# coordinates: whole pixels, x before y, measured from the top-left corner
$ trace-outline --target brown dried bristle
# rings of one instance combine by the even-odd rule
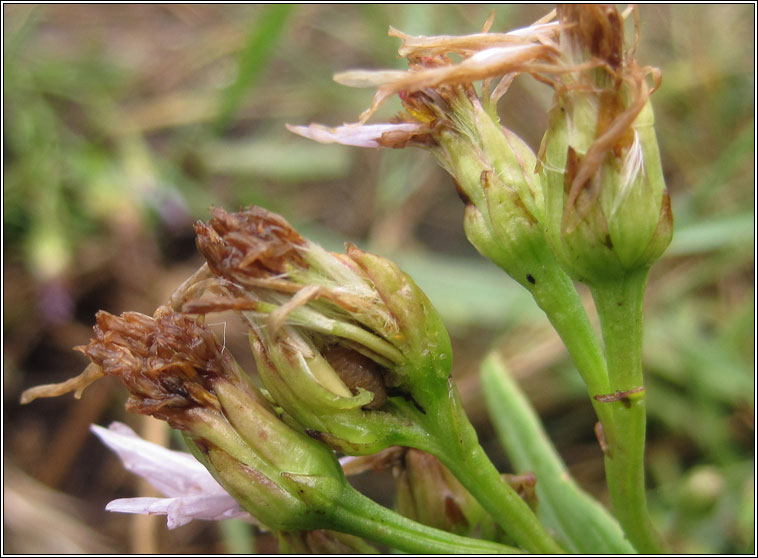
[[[598,116],[595,137],[601,137],[626,109],[623,97],[614,90],[604,90],[599,93],[598,100]],[[632,126],[628,126],[618,134],[616,141],[612,144],[611,148],[617,158],[621,158],[624,150],[629,148],[634,142],[635,133]]]
[[[215,274],[237,282],[244,282],[244,278],[259,279],[281,274],[285,271],[288,262],[301,266],[306,266],[301,254],[301,250],[307,242],[280,216],[255,206],[252,206],[243,211],[231,214],[220,208],[213,208],[213,218],[206,223],[198,222],[195,226],[197,248],[204,257]]]
[[[615,70],[619,68],[623,61],[623,20],[615,6],[594,4],[590,5],[566,4],[558,7],[557,12],[560,22],[566,25],[567,32],[573,40],[584,47],[593,56],[603,61]]]
[[[104,373],[121,379],[131,394],[126,410],[152,415],[168,422],[175,428],[182,428],[182,414],[191,407],[219,408],[219,404],[212,392],[212,380],[225,375],[223,359],[217,340],[209,329],[187,315],[165,312],[155,318],[134,312],[127,312],[118,317],[101,310],[97,315],[93,338],[88,345],[75,348],[101,367]]]
[[[402,149],[409,146],[415,146],[432,147],[438,144],[429,131],[415,132],[392,131],[383,133],[377,142],[381,147],[396,149]]]

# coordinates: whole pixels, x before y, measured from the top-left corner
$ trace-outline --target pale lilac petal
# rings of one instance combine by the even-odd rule
[[[253,520],[198,461],[188,453],[174,451],[141,439],[126,424],[114,423],[107,429],[92,424],[91,430],[111,449],[120,457],[126,469],[145,479],[168,498],[130,498],[115,500],[106,505],[106,510],[127,513],[139,513],[167,515],[167,524],[170,529],[186,524],[193,519],[214,520],[233,518],[245,518]]]
[[[112,423],[108,429],[95,425],[91,425],[91,430],[112,450],[120,457],[125,468],[145,479],[163,494],[170,497],[209,491],[215,492],[224,491],[201,463],[188,453],[174,451],[142,439],[126,425],[119,423]]]
[[[154,498],[146,497],[117,499],[106,505],[106,511],[125,513],[159,515],[167,515],[167,528],[172,529],[186,524],[194,520],[208,520],[215,521],[236,518],[252,520],[252,517],[238,506],[231,508],[229,504],[229,496],[193,496],[173,498]]]
[[[424,129],[423,125],[416,123],[405,123],[391,124],[383,124],[361,125],[354,124],[331,128],[317,124],[312,124],[308,126],[292,126],[288,124],[287,128],[294,133],[321,143],[333,143],[361,147],[381,147],[379,141],[386,132],[400,132],[409,133],[418,132]]]

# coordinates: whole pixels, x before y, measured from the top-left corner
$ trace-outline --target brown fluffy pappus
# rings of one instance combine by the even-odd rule
[[[279,275],[285,272],[287,263],[291,262],[300,266],[307,266],[300,252],[308,243],[280,216],[255,206],[252,206],[240,212],[229,213],[220,208],[213,208],[213,218],[207,222],[198,222],[195,226],[197,248],[207,261],[210,268],[216,275],[235,281],[242,282],[247,278],[258,279]]]
[[[158,311],[155,318],[135,312],[126,312],[119,316],[102,311],[98,312],[93,338],[88,345],[76,347],[102,369],[104,374],[119,377],[131,394],[126,410],[152,415],[168,422],[175,428],[182,428],[182,414],[191,407],[220,408],[212,388],[213,379],[226,375],[223,355],[215,337],[209,329],[189,315]]]

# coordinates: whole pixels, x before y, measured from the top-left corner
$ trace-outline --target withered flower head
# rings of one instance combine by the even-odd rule
[[[229,355],[222,354],[214,334],[205,326],[190,316],[170,312],[159,314],[154,318],[135,312],[127,312],[118,317],[102,310],[97,314],[93,340],[87,345],[76,348],[101,368],[104,374],[119,377],[132,395],[126,405],[128,411],[151,415],[169,422],[174,428],[185,429],[183,416],[186,411],[194,407],[220,409],[220,404],[214,393],[214,382],[223,378],[229,379],[234,374]]]
[[[672,218],[670,203],[663,176],[655,131],[650,97],[660,84],[660,71],[656,68],[640,66],[634,58],[634,48],[628,49],[624,41],[624,17],[612,6],[565,5],[559,7],[558,14],[563,30],[560,41],[562,71],[546,80],[555,88],[555,102],[541,149],[541,169],[546,193],[547,231],[552,248],[568,271],[578,279],[592,283],[649,267],[663,252],[671,240]]]
[[[249,381],[229,352],[220,346],[212,332],[196,318],[161,307],[152,317],[133,312],[115,316],[103,311],[98,313],[93,339],[88,345],[77,348],[91,359],[97,374],[88,369],[79,381],[37,389],[30,396],[60,395],[66,390],[81,389],[98,376],[108,375],[118,377],[131,393],[126,410],[153,415],[181,431],[193,452],[226,490],[248,511],[264,525],[274,530],[299,530],[320,528],[324,526],[319,514],[300,498],[296,476],[307,475],[314,490],[330,494],[339,493],[345,481],[340,467],[332,451],[323,445],[284,424],[261,394]]]
[[[218,400],[213,394],[213,382],[220,378],[239,382],[241,377],[231,356],[222,352],[214,335],[206,326],[195,318],[160,307],[153,317],[135,312],[126,312],[118,317],[102,310],[97,313],[94,335],[89,344],[74,348],[90,358],[92,362],[81,375],[62,383],[31,388],[22,395],[22,403],[27,403],[38,397],[52,397],[75,391],[77,399],[88,385],[106,375],[114,376],[123,381],[131,396],[127,404],[129,411],[154,415],[180,429],[182,411],[195,407],[206,407],[218,409]]]
[[[589,280],[651,265],[669,244],[672,230],[671,208],[663,179],[649,98],[661,79],[657,68],[639,66],[624,41],[624,19],[637,11],[631,8],[621,15],[613,5],[563,5],[529,27],[505,33],[489,33],[490,19],[481,33],[465,36],[413,37],[392,29],[389,34],[403,39],[400,54],[408,59],[409,71],[351,71],[334,76],[337,81],[350,86],[378,88],[373,103],[357,123],[336,128],[289,126],[290,131],[321,142],[337,142],[351,145],[395,147],[418,146],[430,150],[454,178],[466,206],[465,228],[472,245],[528,288],[527,273],[545,263],[541,246],[546,229],[551,249],[574,277]],[[523,72],[555,87],[556,101],[538,158],[517,136],[500,127],[496,105],[515,77]],[[362,126],[388,97],[398,94],[405,109],[391,124]]]
[[[315,123],[308,126],[287,126],[295,133],[323,143],[337,143],[367,147],[404,147],[408,145],[427,147],[437,145],[436,131],[441,126],[455,126],[457,108],[452,106],[465,90],[467,95],[478,96],[491,115],[494,115],[493,106],[505,93],[514,77],[520,73],[530,73],[557,68],[554,63],[558,53],[556,39],[560,31],[559,23],[550,21],[555,16],[552,12],[533,25],[506,33],[491,33],[492,18],[486,22],[482,33],[463,36],[412,36],[390,27],[389,35],[403,40],[398,53],[408,61],[408,71],[388,70],[352,70],[334,75],[335,81],[347,86],[376,88],[377,92],[370,108],[362,114],[358,123],[332,129]],[[397,93],[400,97],[406,112],[397,116],[392,123],[377,125],[364,125],[382,103]],[[477,93],[472,85],[482,81],[481,94]],[[451,55],[458,57],[461,61],[455,61]]]
[[[196,225],[198,247],[212,270],[220,277],[215,296],[187,301],[184,311],[200,313],[229,309],[239,311],[250,327],[250,341],[263,382],[274,401],[313,435],[348,453],[371,453],[389,445],[396,430],[408,422],[399,408],[424,408],[432,393],[447,393],[451,359],[450,341],[438,314],[412,280],[389,261],[349,245],[346,254],[331,253],[298,235],[281,217],[256,207],[235,214],[216,209],[212,220]]]
[[[464,225],[467,237],[480,253],[498,265],[528,289],[534,284],[529,279],[546,266],[555,266],[544,236],[544,202],[541,181],[536,169],[537,157],[528,145],[515,134],[501,125],[496,105],[519,73],[536,73],[549,70],[559,72],[557,41],[561,27],[550,14],[531,26],[506,33],[488,32],[493,20],[487,22],[482,33],[464,36],[411,36],[391,28],[389,34],[403,40],[399,53],[408,59],[408,71],[349,71],[335,76],[336,82],[357,87],[376,86],[378,90],[371,107],[360,117],[363,124],[390,95],[398,94],[404,110],[391,124],[382,125],[373,139],[373,146],[394,147],[416,146],[429,150],[454,179],[459,195],[465,204]],[[331,130],[318,125],[288,128],[294,132],[317,141],[365,145],[365,127],[359,123]],[[350,142],[359,133],[364,143]]]
[[[428,303],[425,297],[411,281],[390,262],[363,252],[354,246],[348,246],[346,255],[329,252],[299,235],[282,217],[253,205],[241,212],[229,213],[221,209],[214,209],[214,219],[196,225],[196,244],[213,272],[223,280],[216,285],[227,294],[206,300],[193,300],[183,306],[186,311],[197,312],[229,309],[254,312],[265,316],[271,334],[278,334],[283,324],[301,325],[322,333],[343,337],[355,344],[368,343],[362,351],[376,353],[385,363],[401,361],[404,357],[400,352],[414,350],[410,345],[426,343],[425,336],[418,334],[413,326],[423,325],[424,311],[418,307]],[[402,302],[385,284],[395,279],[394,287],[407,283]],[[374,334],[366,336],[364,329]]]
[[[229,213],[220,208],[213,208],[213,219],[207,223],[201,222],[196,223],[195,228],[198,249],[205,258],[214,273],[240,284],[257,283],[259,279],[265,279],[286,273],[288,265],[306,265],[301,252],[307,247],[307,243],[282,217],[252,205],[246,212]]]

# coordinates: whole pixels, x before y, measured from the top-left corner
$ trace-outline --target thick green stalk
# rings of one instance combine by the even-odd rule
[[[523,499],[505,482],[477,441],[476,443],[466,443],[467,449],[456,458],[445,458],[444,454],[438,457],[478,501],[519,544],[532,553],[551,554],[561,554],[565,552],[548,533]]]
[[[544,312],[565,345],[579,373],[585,382],[592,404],[605,432],[606,440],[614,440],[613,416],[608,407],[595,400],[594,396],[610,393],[610,386],[606,364],[601,345],[593,330],[584,307],[571,279],[549,256],[542,259],[551,263],[542,266],[540,274],[532,279],[535,283],[524,284],[530,291],[538,305]]]
[[[456,388],[451,384],[449,395],[452,401],[447,405],[441,405],[436,409],[427,408],[425,415],[416,419],[426,424],[426,431],[434,434],[426,438],[409,441],[408,445],[427,451],[438,458],[513,539],[519,546],[532,553],[543,554],[561,554],[565,552],[545,529],[529,506],[502,477],[490,460],[479,443],[476,432],[462,409]]]
[[[600,318],[609,372],[610,390],[602,403],[611,409],[615,427],[615,439],[606,449],[606,472],[608,485],[615,514],[630,541],[642,553],[662,553],[661,543],[651,524],[647,508],[644,469],[645,427],[646,420],[644,382],[642,367],[642,342],[643,302],[648,270],[635,271],[622,278],[592,285],[591,289]]]
[[[627,554],[636,552],[626,539],[618,523],[603,506],[580,488],[569,474],[564,463],[549,440],[536,414],[514,380],[510,376],[505,365],[494,352],[482,362],[481,373],[482,386],[489,412],[499,438],[516,470],[520,472],[532,471],[537,475],[537,491],[539,499],[539,515],[558,532],[562,534],[572,551],[589,554]]]
[[[464,537],[426,526],[404,517],[378,504],[347,485],[343,491],[336,505],[327,512],[333,529],[346,532],[381,543],[403,552],[419,554],[505,554],[520,553],[518,549],[492,542]]]

